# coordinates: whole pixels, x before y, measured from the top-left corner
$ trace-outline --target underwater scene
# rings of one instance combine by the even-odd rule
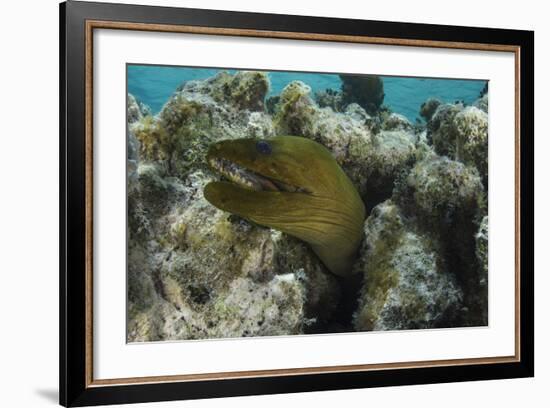
[[[476,80],[345,74],[263,71],[127,64],[127,342],[139,342],[467,327],[488,326],[488,81]]]

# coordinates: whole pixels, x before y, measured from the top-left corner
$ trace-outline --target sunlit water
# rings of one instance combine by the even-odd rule
[[[419,109],[422,103],[430,97],[435,97],[445,102],[463,101],[468,105],[477,99],[486,81],[425,78],[395,77],[383,77],[385,96],[384,103],[390,107],[393,111],[404,115],[412,121],[419,117]],[[137,65],[129,65],[127,78],[128,84],[128,91],[152,109],[153,113],[158,113],[179,85],[187,81],[207,79],[222,70],[216,69]],[[341,82],[337,74],[300,73],[294,72],[268,72],[271,86],[268,96],[277,95],[289,83],[295,80],[303,81],[311,87],[313,92],[330,88],[336,90],[340,89]]]

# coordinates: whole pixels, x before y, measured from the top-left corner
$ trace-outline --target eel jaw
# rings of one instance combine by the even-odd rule
[[[227,179],[234,184],[244,189],[256,191],[284,192],[295,193],[311,193],[303,187],[293,185],[280,180],[274,179],[244,167],[227,159],[218,157],[209,157],[208,163],[212,169]]]

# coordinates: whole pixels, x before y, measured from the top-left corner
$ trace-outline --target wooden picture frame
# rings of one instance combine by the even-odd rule
[[[297,16],[68,1],[60,5],[60,401],[63,406],[79,406],[313,391],[524,377],[534,376],[534,165],[534,32],[526,31]],[[507,356],[441,360],[279,369],[110,379],[95,379],[93,373],[93,221],[93,63],[93,31],[104,28],[117,30],[186,33],[220,36],[235,36],[361,44],[507,52],[515,55],[515,354]]]

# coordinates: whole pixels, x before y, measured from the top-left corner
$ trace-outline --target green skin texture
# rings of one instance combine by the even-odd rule
[[[258,152],[256,147],[257,139],[224,140],[210,146],[207,156],[208,161],[214,158],[226,159],[257,174],[294,186],[300,187],[308,192],[255,191],[230,182],[221,181],[209,183],[204,189],[204,197],[217,208],[238,215],[255,223],[275,229],[296,237],[308,243],[312,249],[330,271],[337,275],[345,277],[351,275],[352,269],[363,234],[363,225],[365,217],[365,207],[355,187],[325,147],[309,139],[293,136],[278,136],[267,140],[272,149],[268,154]]]

